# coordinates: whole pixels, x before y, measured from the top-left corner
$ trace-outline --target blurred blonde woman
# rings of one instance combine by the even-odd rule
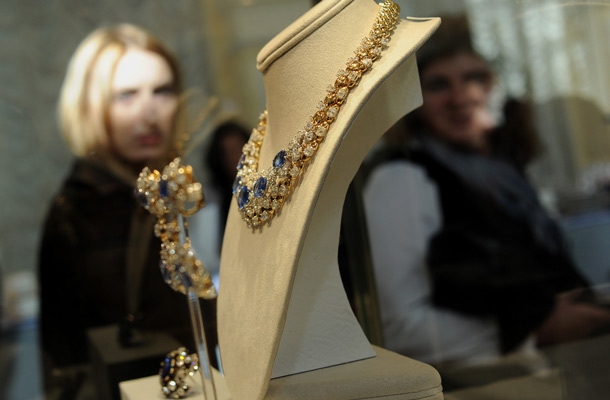
[[[139,27],[125,24],[96,30],[82,41],[70,61],[59,99],[58,114],[62,135],[76,158],[70,173],[52,204],[46,220],[39,256],[39,273],[41,296],[41,335],[46,383],[50,384],[52,375],[66,393],[78,393],[83,374],[66,372],[87,370],[88,358],[86,335],[88,328],[114,324],[118,326],[118,339],[125,347],[134,344],[134,331],[159,330],[168,333],[192,348],[187,304],[183,296],[171,290],[163,281],[159,268],[159,244],[153,234],[153,218],[136,204],[133,192],[138,173],[145,166],[160,168],[177,154],[177,134],[180,130],[182,80],[176,58],[157,38]],[[133,371],[142,376],[155,372],[151,371]]]

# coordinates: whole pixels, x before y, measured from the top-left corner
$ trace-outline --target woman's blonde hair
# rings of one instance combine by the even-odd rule
[[[128,48],[138,48],[156,53],[166,60],[173,74],[173,83],[176,93],[182,93],[182,79],[177,60],[171,51],[158,39],[146,30],[130,24],[121,24],[113,27],[99,28],[87,36],[80,44],[72,57],[61,89],[58,107],[58,113],[60,128],[64,138],[72,152],[77,156],[90,158],[111,157],[109,140],[107,115],[111,97],[111,85],[117,63]],[[182,126],[177,120],[172,142],[175,143],[176,131]],[[178,119],[181,114],[180,109],[176,114]]]

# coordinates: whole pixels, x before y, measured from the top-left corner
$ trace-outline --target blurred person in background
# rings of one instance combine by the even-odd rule
[[[220,238],[224,233],[224,228],[233,194],[233,184],[235,179],[237,166],[242,155],[242,149],[249,138],[249,131],[237,122],[233,121],[229,121],[219,125],[214,131],[210,145],[206,154],[205,163],[212,176],[212,184],[215,195],[219,197],[221,219],[220,230]]]
[[[75,398],[88,369],[87,329],[119,323],[119,341],[126,346],[134,344],[134,331],[152,330],[166,332],[193,350],[191,329],[186,298],[165,284],[159,269],[160,242],[153,234],[154,217],[137,204],[134,195],[135,182],[143,166],[160,169],[176,155],[178,133],[181,129],[181,107],[182,78],[176,58],[164,44],[150,33],[133,25],[124,24],[95,30],[82,41],[71,58],[59,98],[58,113],[61,131],[65,140],[76,159],[58,194],[52,203],[46,219],[39,254],[40,323],[45,382],[48,391],[52,385],[60,387],[68,398]]]
[[[203,155],[203,162],[211,176],[211,184],[205,188],[205,196],[206,206],[194,215],[188,218],[188,227],[192,245],[206,269],[210,274],[217,291],[220,285],[219,279],[220,257],[225,226],[232,195],[232,185],[237,171],[236,167],[241,156],[243,146],[249,138],[248,131],[235,121],[228,121],[220,124],[213,130],[211,141]],[[213,350],[218,361],[214,362],[215,366],[220,364],[220,350],[218,346],[216,304],[216,300],[207,300],[206,315],[206,339],[210,346],[216,346]]]
[[[206,207],[189,219],[189,230],[194,245],[204,264],[211,275],[217,287],[219,286],[218,278],[220,262],[220,255],[226,222],[231,201],[233,196],[232,187],[237,172],[236,167],[242,154],[242,149],[249,137],[249,132],[239,122],[232,120],[228,120],[217,125],[211,135],[211,140],[203,157],[203,162],[210,174],[210,185],[205,189]]]
[[[423,106],[407,116],[393,128],[393,139],[375,158],[364,193],[365,206],[386,346],[392,350],[434,365],[464,365],[492,360],[504,354],[586,337],[610,323],[610,312],[594,305],[578,302],[564,292],[588,285],[575,268],[558,227],[543,208],[525,175],[525,168],[540,148],[526,104],[510,99],[494,111],[495,76],[491,66],[472,47],[466,19],[458,17],[442,18],[441,27],[417,53],[423,99]]]

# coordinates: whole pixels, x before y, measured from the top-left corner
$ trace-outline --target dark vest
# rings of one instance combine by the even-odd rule
[[[442,213],[442,227],[431,239],[427,254],[427,261],[432,282],[433,300],[436,305],[474,316],[495,318],[500,326],[502,351],[507,352],[515,348],[542,323],[552,310],[557,294],[585,284],[568,253],[560,230],[541,205],[534,190],[523,174],[512,165],[500,159],[487,157],[467,149],[451,148],[429,137],[422,137],[410,148],[408,159],[424,168],[428,176],[437,185]]]

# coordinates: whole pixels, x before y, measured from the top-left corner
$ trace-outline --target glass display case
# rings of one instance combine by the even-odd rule
[[[174,51],[182,67],[186,121],[184,157],[203,186],[208,204],[204,219],[193,223],[192,241],[204,262],[212,272],[218,270],[223,229],[223,195],[214,189],[214,174],[206,160],[215,128],[228,120],[247,127],[256,126],[259,113],[267,107],[262,75],[257,69],[257,53],[277,34],[319,2],[308,0],[187,0],[171,2],[161,0],[88,2],[69,0],[41,2],[8,0],[0,3],[0,173],[0,290],[0,377],[0,398],[43,399],[43,365],[38,326],[39,250],[45,218],[75,159],[62,139],[57,119],[57,102],[70,57],[81,40],[95,27],[126,22],[142,26],[157,35]],[[610,76],[607,72],[610,61],[610,3],[605,1],[527,0],[398,0],[401,17],[465,17],[474,49],[492,66],[495,85],[487,105],[491,118],[498,124],[504,122],[503,106],[509,100],[528,104],[538,152],[522,171],[547,214],[557,221],[575,264],[589,286],[578,294],[578,298],[609,307],[610,264],[608,257],[610,235]],[[442,373],[446,400],[487,398],[516,399],[523,393],[542,399],[604,399],[610,388],[604,373],[609,368],[610,330],[601,328],[584,338],[538,349],[533,342],[528,353],[503,355],[492,363],[460,365],[430,363]],[[366,178],[364,170],[350,191],[345,212],[349,216],[338,255],[349,264],[341,270],[353,310],[371,343],[384,347],[384,337],[370,252],[362,199]]]

